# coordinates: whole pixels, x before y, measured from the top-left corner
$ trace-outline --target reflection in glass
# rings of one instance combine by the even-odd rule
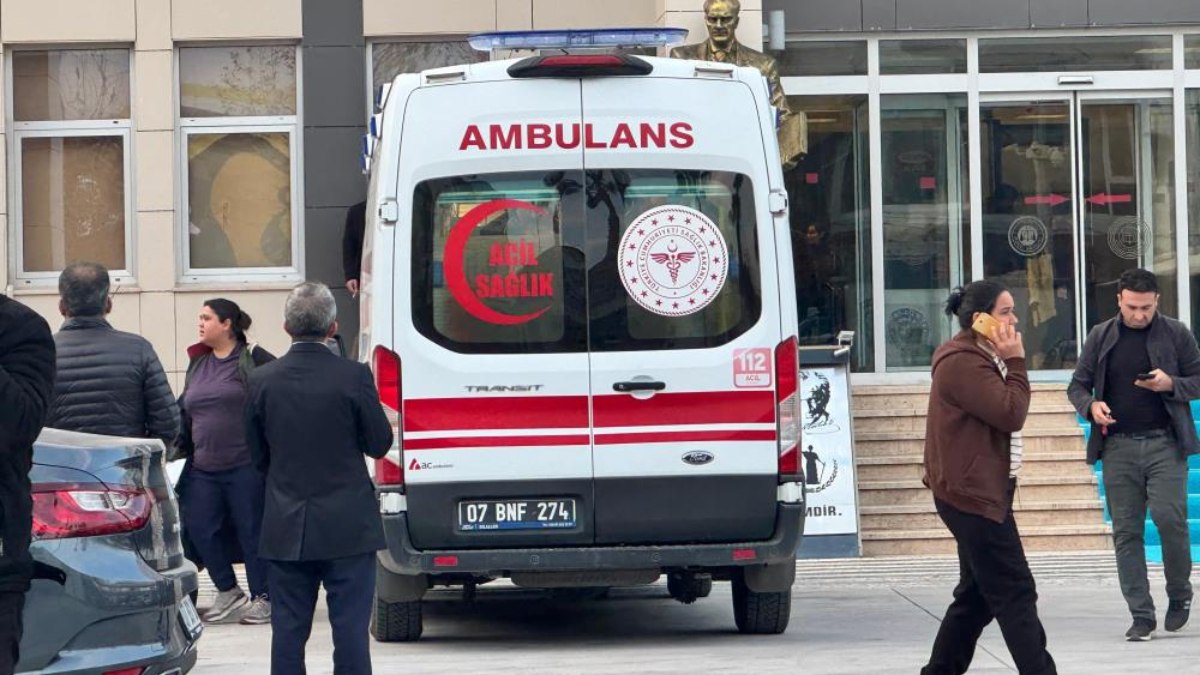
[[[286,132],[270,133],[212,133],[188,135],[188,186],[190,267],[195,268],[229,268],[284,267],[292,265],[292,226],[290,137]]]
[[[789,42],[783,52],[771,52],[777,58],[779,76],[867,75],[867,41],[828,41],[806,42]]]
[[[1077,351],[1074,243],[1075,239],[1074,202],[1072,186],[1073,149],[1068,101],[1021,104],[984,105],[981,110],[981,159],[984,277],[1005,284],[1013,293],[1030,369],[1071,369],[1075,364]]]
[[[51,121],[125,119],[130,118],[130,54],[126,49],[99,49],[95,50],[12,51],[13,90],[13,113],[15,121]]]
[[[809,126],[809,152],[798,165],[784,175],[789,198],[791,230],[800,324],[799,338],[802,345],[831,344],[839,330],[852,330],[856,334],[851,367],[856,371],[874,371],[874,348],[873,343],[868,151],[868,109],[866,96],[792,96],[787,99],[792,109],[807,113]]]
[[[189,47],[179,48],[180,118],[227,116],[288,116],[296,114],[296,47],[287,45],[265,46]]]
[[[1038,72],[1117,70],[1169,70],[1172,66],[1172,35],[1153,35],[1149,36],[1109,36],[981,39],[978,44],[980,73]]]
[[[27,272],[50,272],[59,270],[74,260],[88,260],[98,262],[113,270],[126,268],[125,252],[124,146],[122,137],[95,136],[91,137],[25,137],[20,140],[21,164],[21,212],[23,267]]]
[[[932,74],[963,73],[967,72],[967,60],[966,41],[959,39],[946,39],[944,40],[881,40],[879,45],[880,57],[880,70],[882,75],[901,74]]]
[[[1159,309],[1168,315],[1176,316],[1177,286],[1175,227],[1174,220],[1173,119],[1170,99],[1142,99],[1128,102],[1083,102],[1080,107],[1083,157],[1084,241],[1085,325],[1086,329],[1117,314],[1116,283],[1121,272],[1138,266],[1157,274],[1161,296]]]
[[[1184,35],[1185,67],[1191,69],[1195,69],[1200,68],[1200,35]]]
[[[884,274],[887,371],[928,368],[934,348],[956,331],[941,311],[950,289],[964,280],[964,235],[968,230],[966,139],[966,96],[959,94],[883,96],[882,101],[882,125]]]
[[[473,49],[465,40],[445,40],[432,42],[376,42],[371,45],[372,91],[376,93],[382,84],[391,82],[398,74],[419,72],[426,69],[486,61],[490,54]]]

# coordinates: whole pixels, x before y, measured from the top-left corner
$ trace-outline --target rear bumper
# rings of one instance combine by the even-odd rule
[[[129,548],[128,537],[114,536],[51,540],[35,543],[35,559],[63,573],[63,584],[55,580],[36,580],[26,599],[25,622],[18,673],[29,671],[46,674],[89,674],[129,667],[141,667],[145,675],[187,673],[197,661],[197,641],[185,630],[180,615],[180,605],[199,585],[195,566],[186,560],[172,569],[154,570]]]
[[[409,534],[407,513],[382,516],[388,548],[378,553],[379,563],[390,573],[402,575],[438,574],[472,574],[486,576],[506,576],[515,571],[566,571],[659,569],[684,567],[713,569],[781,563],[793,559],[802,536],[805,514],[805,504],[778,503],[775,531],[768,540],[714,544],[688,544],[657,546],[590,546],[546,548],[419,550],[412,544]],[[455,566],[436,565],[434,559],[453,555],[458,560]]]

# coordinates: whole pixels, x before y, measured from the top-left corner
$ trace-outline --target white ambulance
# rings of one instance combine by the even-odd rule
[[[767,85],[758,70],[719,64],[613,54],[543,54],[521,59],[444,68],[397,77],[383,98],[366,148],[371,172],[362,287],[360,353],[371,361],[383,405],[395,423],[396,445],[374,468],[389,547],[378,555],[377,607],[372,632],[381,641],[414,641],[422,633],[421,600],[431,586],[460,585],[473,595],[476,585],[500,578],[529,589],[604,588],[652,583],[667,574],[669,594],[686,604],[708,594],[714,579],[731,581],[736,626],[744,633],[782,633],[786,628],[804,515],[803,479],[798,465],[797,322],[787,206]],[[576,44],[580,33],[525,35],[542,46]],[[511,41],[511,33],[476,38]]]

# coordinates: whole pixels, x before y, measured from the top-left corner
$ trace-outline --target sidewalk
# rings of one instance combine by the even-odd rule
[[[459,592],[435,590],[427,597],[425,637],[413,644],[371,644],[376,672],[458,673],[478,670],[484,662],[489,670],[529,673],[656,673],[743,672],[818,675],[915,675],[925,661],[958,573],[955,559],[940,557],[800,562],[789,630],[781,636],[741,636],[733,626],[729,584],[717,583],[711,596],[687,607],[668,599],[664,584],[615,591],[605,600],[558,603],[541,594],[498,583],[481,588],[476,603],[464,603]],[[1031,561],[1041,597],[1039,607],[1048,635],[1050,649],[1062,674],[1125,675],[1132,673],[1193,673],[1200,653],[1200,616],[1181,634],[1160,633],[1149,643],[1128,643],[1122,637],[1130,622],[1117,582],[1111,553],[1032,556]],[[208,626],[195,675],[268,672],[268,626]],[[996,625],[986,628],[971,673],[1016,673]],[[331,673],[331,639],[325,611],[321,601],[309,650],[309,674]],[[1165,608],[1161,568],[1152,567],[1151,582],[1161,615]]]

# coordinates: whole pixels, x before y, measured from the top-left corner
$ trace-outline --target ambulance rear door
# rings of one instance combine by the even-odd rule
[[[589,345],[591,368],[595,479],[595,527],[597,544],[645,544],[746,541],[769,538],[775,528],[778,469],[774,355],[782,340],[762,122],[756,96],[748,84],[732,79],[648,77],[591,79],[583,82],[583,120],[590,133],[584,152]]]
[[[591,544],[594,538],[586,312],[582,246],[585,199],[580,118],[580,81],[571,79],[510,80],[503,76],[498,79],[421,87],[406,102],[398,190],[403,231],[397,232],[397,350],[402,367],[403,449],[409,527],[414,544],[421,549],[494,548]]]

